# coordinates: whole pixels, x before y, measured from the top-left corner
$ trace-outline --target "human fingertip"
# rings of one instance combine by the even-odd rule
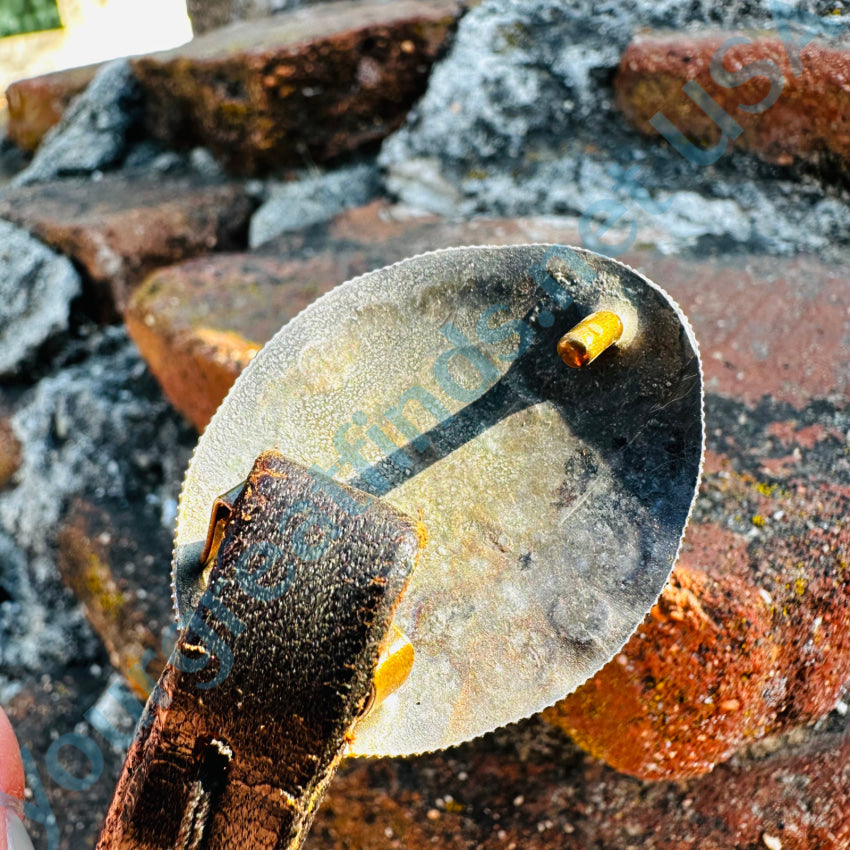
[[[16,812],[6,809],[5,814],[6,846],[8,850],[33,850],[33,845],[25,828],[22,821],[19,817]]]
[[[9,720],[2,708],[0,708],[0,850],[34,850],[23,823],[25,775],[18,742]]]
[[[25,775],[18,742],[10,722],[4,711],[0,707],[0,792],[20,800],[24,800]]]

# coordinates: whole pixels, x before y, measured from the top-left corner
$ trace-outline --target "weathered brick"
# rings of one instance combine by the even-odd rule
[[[22,461],[21,446],[12,428],[8,418],[0,414],[0,490],[4,489],[11,481]]]
[[[173,621],[174,615],[167,589],[168,557],[161,544],[168,538],[161,528],[151,528],[141,516],[119,505],[99,505],[82,498],[76,498],[68,508],[57,531],[58,565],[63,578],[83,606],[88,620],[103,642],[113,667],[124,675],[142,697],[147,698],[149,689],[145,689],[146,677],[139,671],[142,666],[150,678],[156,680],[167,659],[162,652],[161,634]],[[150,575],[159,573],[160,580],[155,592],[150,592]],[[153,655],[150,661],[142,659],[149,650]],[[159,545],[159,563],[153,553]]]
[[[850,745],[839,727],[816,734],[804,733],[794,742],[785,740],[717,767],[713,773],[687,781],[645,783],[617,773],[590,757],[583,758],[565,741],[556,739],[537,721],[529,721],[447,751],[404,760],[361,760],[342,765],[316,818],[310,840],[318,850],[400,847],[419,850],[436,845],[452,850],[521,848],[525,850],[586,850],[590,848],[650,848],[654,850],[752,850],[769,847],[764,837],[777,837],[783,850],[840,850],[850,842],[850,820],[844,800],[850,792]]]
[[[201,431],[240,372],[264,343],[284,324],[319,295],[350,278],[423,251],[455,244],[487,244],[496,239],[502,242],[565,241],[575,234],[541,220],[472,222],[460,225],[447,223],[435,217],[394,219],[386,203],[378,202],[343,213],[326,226],[285,235],[254,253],[210,256],[161,270],[150,277],[131,300],[126,319],[129,331],[172,403]]]
[[[9,139],[24,151],[35,151],[48,130],[58,123],[71,100],[88,86],[100,66],[92,65],[65,70],[14,82],[7,88],[8,114],[7,134]]]
[[[333,159],[376,142],[398,127],[411,106],[424,90],[429,69],[444,43],[459,11],[453,0],[427,3],[415,0],[382,3],[375,0],[340,0],[255,21],[240,22],[209,33],[174,51],[133,59],[133,67],[147,95],[147,124],[154,137],[170,146],[202,145],[210,148],[233,173],[252,174]]]
[[[824,716],[834,707],[850,677],[850,636],[847,632],[850,548],[850,531],[842,521],[850,508],[850,488],[796,477],[768,482],[744,473],[709,470],[699,498],[715,507],[711,521],[692,522],[672,578],[650,616],[617,657],[574,694],[546,712],[546,717],[569,732],[578,743],[619,770],[647,779],[677,778],[707,772],[747,743]]]
[[[615,82],[618,104],[628,119],[646,134],[658,135],[649,122],[659,110],[695,144],[711,148],[719,141],[721,133],[714,121],[682,89],[687,82],[694,80],[743,128],[734,145],[753,152],[768,161],[787,166],[797,160],[822,160],[824,156],[846,163],[850,157],[850,49],[811,41],[800,53],[802,72],[796,77],[780,38],[748,33],[749,43],[733,46],[726,51],[723,66],[729,73],[741,72],[741,80],[751,75],[753,62],[774,62],[777,86],[781,78],[782,91],[777,100],[762,112],[750,112],[741,107],[759,104],[767,98],[772,82],[765,76],[755,76],[737,87],[719,86],[711,72],[711,59],[726,40],[742,33],[670,34],[649,34],[636,37],[625,50]]]
[[[240,372],[268,339],[285,323],[319,295],[336,285],[340,264],[331,256],[296,262],[280,257],[265,257],[247,254],[225,254],[197,259],[155,272],[134,295],[126,315],[127,328],[173,405],[201,431]]]
[[[815,398],[845,399],[850,388],[850,363],[846,355],[850,326],[847,283],[850,267],[823,263],[812,257],[781,258],[753,255],[742,258],[711,258],[696,262],[635,252],[621,258],[640,269],[669,291],[689,316],[700,342],[707,390],[756,404],[764,396],[800,407]]]
[[[276,298],[293,299],[298,310],[307,303],[307,288],[318,294],[345,280],[420,252],[451,245],[536,242],[579,243],[576,231],[554,219],[492,219],[453,224],[432,216],[410,218],[380,202],[345,212],[324,226],[285,235],[240,259],[217,257],[157,276],[151,290],[161,287],[161,296],[149,298],[145,287],[128,318],[131,330],[176,406],[200,429],[217,407],[232,381],[256,351],[294,312]],[[750,257],[743,263],[712,259],[695,262],[634,251],[622,258],[668,289],[686,311],[701,342],[707,390],[756,404],[764,395],[799,406],[819,397],[842,397],[850,387],[850,364],[843,355],[850,329],[845,292],[848,269],[801,257],[777,263],[774,258]],[[190,344],[185,331],[208,326],[208,332]],[[283,281],[308,281],[308,286],[274,285],[271,270]],[[266,281],[256,291],[240,281],[259,276]],[[192,378],[174,382],[163,375],[182,372]],[[174,296],[182,306],[167,307],[171,288]],[[195,304],[202,305],[203,315],[191,319]],[[265,297],[276,307],[265,310]]]
[[[0,216],[20,226],[70,258],[85,272],[89,286],[87,296],[92,312],[108,319],[124,311],[132,289],[154,269],[217,249],[233,249],[244,244],[253,203],[240,185],[212,182],[196,178],[164,179],[133,179],[114,174],[95,182],[88,180],[65,180],[8,190],[0,199]]]

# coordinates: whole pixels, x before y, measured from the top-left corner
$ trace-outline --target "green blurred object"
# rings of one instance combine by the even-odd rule
[[[62,24],[57,5],[55,0],[0,0],[0,38],[8,36],[45,30],[60,28]]]

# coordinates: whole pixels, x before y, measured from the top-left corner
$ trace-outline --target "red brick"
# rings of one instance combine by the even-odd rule
[[[22,449],[8,418],[0,415],[0,490],[6,487],[12,480],[21,463],[22,457],[21,453]]]
[[[833,708],[850,678],[850,572],[850,530],[844,520],[850,510],[850,488],[807,478],[801,468],[770,484],[743,472],[708,470],[699,496],[723,522],[699,521],[690,524],[674,575],[651,614],[616,659],[577,692],[546,712],[546,717],[570,733],[578,743],[619,770],[646,779],[677,778],[705,773],[750,741],[821,718]]]
[[[711,58],[725,40],[740,33],[716,33],[694,36],[678,34],[647,34],[632,41],[624,52],[615,82],[618,104],[628,119],[643,132],[658,135],[648,120],[660,111],[694,142],[712,148],[720,138],[720,129],[695,102],[684,93],[683,85],[694,79],[744,130],[734,142],[735,146],[755,153],[771,162],[786,165],[798,160],[817,160],[825,154],[845,162],[850,158],[850,50],[812,42],[800,52],[804,72],[795,77],[780,38],[750,33],[751,43],[734,46],[726,54],[724,67],[731,72],[745,68],[755,61],[773,61],[784,79],[783,91],[776,102],[762,113],[749,113],[738,107],[760,103],[767,95],[771,82],[765,77],[757,77],[733,89],[719,86],[710,73]]]
[[[35,151],[47,131],[57,124],[73,98],[85,89],[101,65],[92,65],[52,73],[14,82],[7,88],[8,114],[7,134],[9,139],[24,151]]]
[[[343,213],[323,230],[311,230],[308,243],[303,233],[290,234],[263,247],[262,253],[210,256],[157,272],[138,291],[127,310],[127,327],[170,400],[199,430],[203,429],[242,369],[273,334],[317,296],[348,279],[423,251],[455,244],[519,243],[533,241],[574,241],[575,234],[544,222],[535,220],[476,222],[459,225],[446,223],[435,217],[394,219],[386,204],[379,202]]]
[[[823,263],[813,257],[780,258],[755,255],[738,258],[708,258],[697,261],[633,250],[620,258],[666,289],[684,309],[700,343],[707,390],[754,404],[765,396],[800,407],[820,397],[845,398],[850,390],[850,362],[846,355],[850,329],[850,266]],[[292,257],[307,248],[339,258],[359,258],[349,269],[349,277],[421,252],[458,244],[515,244],[525,242],[558,242],[580,246],[578,233],[556,219],[482,219],[452,224],[436,217],[410,218],[379,202],[343,213],[321,230],[286,235],[263,249]]]
[[[344,763],[315,819],[310,841],[319,850],[406,848],[416,850],[437,846],[460,850],[473,847],[485,850],[584,850],[603,847],[627,850],[752,850],[765,847],[764,835],[780,837],[783,850],[844,850],[850,840],[850,819],[845,802],[850,790],[850,744],[842,733],[807,734],[795,744],[784,740],[776,751],[742,755],[735,763],[718,767],[712,774],[684,782],[644,783],[615,772],[589,757],[582,759],[567,744],[552,737],[533,720],[448,751],[405,760],[366,760]]]
[[[103,642],[113,667],[122,672],[144,699],[149,695],[143,691],[144,677],[132,670],[148,649],[158,656],[158,662],[149,664],[148,673],[155,681],[164,666],[160,635],[174,618],[166,587],[158,587],[156,593],[149,593],[149,571],[141,569],[144,561],[150,562],[150,528],[140,528],[139,516],[114,504],[107,508],[79,498],[74,500],[63,517],[57,533],[58,565],[62,577],[83,607],[88,621]]]
[[[782,258],[753,256],[737,259],[706,259],[697,262],[634,252],[622,258],[651,277],[677,300],[690,319],[700,343],[707,390],[754,403],[765,395],[800,407],[816,397],[845,398],[850,390],[850,363],[846,355],[850,329],[850,295],[847,282],[850,277],[850,266],[825,264],[811,257]]]
[[[154,269],[217,249],[230,249],[244,245],[249,218],[254,205],[240,185],[213,183],[195,178],[130,180],[117,174],[98,181],[66,180],[9,190],[0,198],[0,216],[26,229],[52,247],[70,257],[86,274],[91,310],[108,319],[124,311],[132,289]]]
[[[382,3],[375,0],[338,0],[256,21],[240,22],[209,33],[176,50],[133,60],[133,68],[147,95],[148,128],[157,139],[174,148],[200,144],[209,147],[233,173],[252,174],[332,159],[377,142],[399,126],[413,103],[424,91],[430,66],[440,51],[459,11],[453,0],[426,3],[415,0]]]
[[[341,270],[334,258],[324,257],[302,262],[243,254],[227,254],[197,259],[154,273],[136,293],[126,314],[127,328],[173,405],[202,431],[237,376],[266,341],[286,322],[321,294],[334,286]]]

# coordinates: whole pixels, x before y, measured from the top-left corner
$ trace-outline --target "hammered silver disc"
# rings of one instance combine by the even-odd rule
[[[378,495],[421,522],[428,539],[394,621],[413,643],[416,659],[410,677],[401,688],[357,725],[351,752],[363,755],[403,755],[450,746],[541,710],[580,686],[618,652],[654,603],[670,574],[698,484],[703,449],[702,382],[697,345],[687,320],[667,293],[622,263],[565,245],[451,248],[422,255],[349,281],[321,298],[282,329],[240,376],[203,435],[188,469],[180,501],[174,555],[174,581],[179,613],[185,617],[198,581],[199,561],[214,499],[245,478],[257,454],[274,447],[293,459]],[[599,308],[618,312],[626,327],[619,344],[582,369],[568,369],[556,354],[557,339],[584,317]]]

